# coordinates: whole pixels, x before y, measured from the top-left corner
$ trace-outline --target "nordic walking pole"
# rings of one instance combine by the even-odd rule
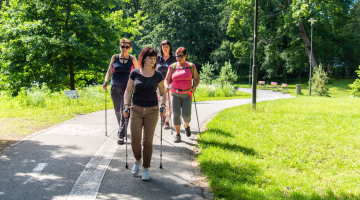
[[[198,131],[200,135],[198,136],[201,137],[201,135],[199,123],[197,110],[196,105],[195,94],[193,93],[194,98],[194,102],[196,114],[198,126]]]
[[[128,156],[127,149],[127,126],[128,122],[127,118],[129,117],[125,118],[125,130],[126,144],[126,163],[125,168],[128,169],[128,165],[127,160]],[[125,113],[129,113],[129,108],[125,108]]]
[[[105,134],[107,137],[107,90],[105,90]]]
[[[161,118],[161,142],[160,155],[160,167],[158,167],[162,169],[162,116]]]
[[[162,169],[162,129],[163,123],[162,122],[163,122],[162,118],[164,117],[161,117],[161,137],[160,136],[161,140],[160,157],[160,167],[158,168]],[[162,106],[160,109],[160,113],[161,113],[165,110],[164,109]]]
[[[171,134],[173,134],[172,126],[171,111],[171,103],[170,96],[170,92],[169,90],[168,95],[169,106],[169,110],[170,124]]]

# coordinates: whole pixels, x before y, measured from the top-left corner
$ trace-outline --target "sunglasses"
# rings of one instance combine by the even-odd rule
[[[174,57],[180,58],[184,58],[184,55],[181,55],[177,56],[177,55]]]
[[[128,49],[132,48],[129,46],[121,46],[121,49],[125,49],[124,48]]]

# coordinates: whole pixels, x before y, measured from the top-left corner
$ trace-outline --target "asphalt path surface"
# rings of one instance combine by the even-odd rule
[[[198,129],[197,119],[194,104],[193,104],[191,125],[192,137],[186,137],[183,125],[181,129],[182,143],[174,143],[171,130],[162,130],[162,145],[160,139],[161,135],[160,120],[156,128],[153,145],[153,154],[149,173],[151,177],[150,181],[141,181],[142,166],[137,176],[132,176],[130,170],[135,160],[131,151],[130,138],[128,138],[128,145],[117,145],[117,127],[114,110],[107,110],[108,121],[107,128],[109,136],[105,136],[105,111],[100,111],[81,116],[36,133],[0,152],[0,199],[32,199],[137,199],[211,199],[212,195],[207,189],[205,180],[201,175],[200,170],[193,156],[197,151],[195,147]],[[239,99],[235,100],[209,101],[196,103],[200,127],[204,127],[205,123],[223,109],[244,104],[251,103],[251,99]],[[288,94],[262,90],[257,90],[257,102],[294,97]],[[160,151],[162,146],[162,169],[160,169]],[[129,168],[125,168],[126,160],[126,147],[128,156],[127,161]],[[251,93],[251,89],[240,89],[241,91]]]

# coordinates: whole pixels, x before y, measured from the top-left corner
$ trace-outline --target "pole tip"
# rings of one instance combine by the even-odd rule
[[[159,168],[162,169],[162,166],[161,163]]]

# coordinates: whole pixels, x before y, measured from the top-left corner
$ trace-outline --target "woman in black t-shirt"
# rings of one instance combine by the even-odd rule
[[[103,89],[107,90],[108,81],[109,81],[111,77],[111,96],[114,106],[116,116],[119,126],[118,135],[118,139],[117,144],[124,144],[125,130],[125,118],[122,113],[123,106],[124,102],[124,94],[129,78],[129,74],[134,68],[138,68],[138,65],[136,57],[129,55],[130,50],[132,45],[130,40],[126,38],[120,39],[120,48],[121,54],[117,54],[112,56],[109,67],[107,73],[105,77],[105,81],[103,85]]]
[[[143,165],[144,169],[143,171],[142,180],[149,180],[150,178],[148,171],[150,165],[153,149],[152,145],[155,128],[158,120],[158,116],[159,108],[157,94],[157,89],[159,89],[161,97],[161,117],[165,117],[165,112],[166,94],[164,88],[163,77],[160,72],[156,71],[157,61],[157,54],[156,50],[150,47],[145,47],[139,55],[139,62],[140,68],[136,69],[131,72],[125,93],[124,101],[124,117],[128,117],[130,114],[125,112],[130,107],[130,110],[131,147],[136,161],[131,171],[134,176],[138,174],[139,170],[139,166],[141,162],[141,158],[143,158]],[[129,106],[131,93],[134,89],[132,102],[131,106]],[[144,130],[143,143],[143,150],[141,146],[142,130]]]
[[[161,73],[165,79],[169,66],[174,63],[177,62],[176,58],[174,55],[171,44],[168,40],[165,40],[160,43],[158,58],[157,71],[161,72]],[[168,129],[170,128],[169,123],[172,109],[170,105],[170,100],[168,100],[166,106],[166,113],[164,118],[164,129]],[[171,91],[169,90],[168,92],[170,93],[168,96],[170,97],[171,95]]]

